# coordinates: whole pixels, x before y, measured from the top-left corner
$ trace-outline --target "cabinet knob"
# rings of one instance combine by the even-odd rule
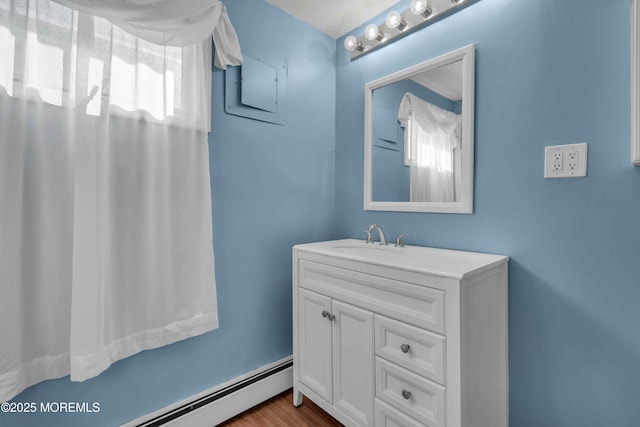
[[[410,349],[410,345],[408,344],[402,344],[400,347],[401,351],[404,353],[408,353]]]
[[[409,400],[411,398],[412,394],[410,391],[406,390],[402,390],[402,395],[404,399]]]
[[[324,318],[328,318],[329,321],[333,321],[335,318],[336,317],[327,311],[325,309],[323,312],[322,310],[322,315]]]

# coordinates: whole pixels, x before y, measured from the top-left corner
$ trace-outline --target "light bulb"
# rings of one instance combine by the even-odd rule
[[[390,28],[397,28],[399,31],[403,31],[407,27],[407,23],[402,18],[401,14],[396,11],[392,11],[387,15],[386,20],[386,25]]]
[[[425,18],[428,18],[432,13],[432,9],[428,4],[427,0],[412,0],[411,6],[411,10],[414,15],[421,15]]]
[[[365,37],[369,40],[374,40],[381,41],[384,37],[384,35],[380,33],[379,29],[378,29],[377,25],[373,24],[369,24],[365,29]]]
[[[352,52],[355,50],[360,51],[364,50],[364,47],[362,43],[354,36],[349,36],[345,38],[344,42],[344,46],[347,51]]]

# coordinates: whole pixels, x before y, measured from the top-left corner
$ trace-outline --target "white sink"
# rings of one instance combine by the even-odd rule
[[[350,239],[322,242],[304,245],[306,250],[340,258],[350,259],[408,270],[427,273],[440,276],[459,279],[470,273],[485,269],[496,263],[502,262],[508,258],[504,256],[427,247],[407,245],[403,247],[395,247],[393,243],[387,246],[383,246],[378,243],[368,244],[364,240]]]

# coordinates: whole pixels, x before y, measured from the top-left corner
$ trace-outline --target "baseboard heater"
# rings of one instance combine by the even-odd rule
[[[211,392],[195,397],[190,400],[180,402],[177,406],[172,408],[168,407],[163,410],[147,416],[147,420],[139,423],[140,419],[123,425],[133,427],[184,426],[193,427],[204,425],[211,426],[222,422],[292,387],[292,374],[293,360],[289,357],[225,384]],[[214,408],[217,403],[221,403],[224,399],[224,405],[220,408]]]

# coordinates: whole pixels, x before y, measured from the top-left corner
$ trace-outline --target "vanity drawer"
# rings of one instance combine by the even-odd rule
[[[376,397],[420,422],[430,427],[445,427],[445,387],[428,380],[381,358],[376,356]]]
[[[299,260],[298,269],[298,281],[300,287],[306,288],[411,324],[440,333],[444,333],[444,304],[445,292],[441,290],[364,273],[305,260]]]
[[[375,427],[423,427],[425,426],[377,398],[375,400]]]
[[[445,385],[445,337],[383,316],[375,315],[375,350],[377,355],[441,384]]]

